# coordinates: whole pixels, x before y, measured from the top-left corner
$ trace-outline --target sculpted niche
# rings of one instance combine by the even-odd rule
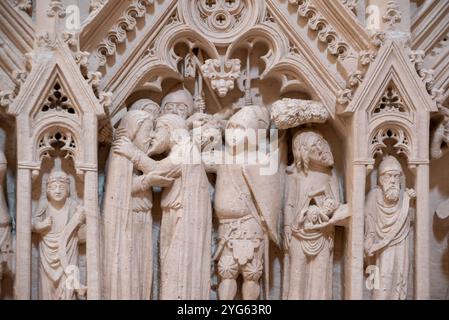
[[[37,209],[32,226],[32,231],[38,235],[39,265],[39,299],[46,300],[72,300],[85,295],[87,288],[79,285],[78,261],[79,257],[79,244],[84,238],[81,229],[85,224],[85,212],[82,206],[70,197],[70,181],[68,175],[56,167],[50,174],[46,183],[46,197]]]
[[[407,296],[408,281],[410,266],[410,233],[413,217],[410,211],[410,203],[416,196],[416,192],[412,189],[404,189],[404,175],[402,166],[394,156],[388,155],[382,159],[378,169],[379,178],[377,187],[368,194],[365,207],[365,242],[364,246],[367,259],[374,261],[374,265],[378,268],[379,282],[373,291],[372,298],[378,300],[405,300]]]

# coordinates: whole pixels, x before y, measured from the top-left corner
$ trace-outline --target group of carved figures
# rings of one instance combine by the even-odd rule
[[[289,167],[285,166],[273,174],[262,174],[261,168],[267,159],[252,163],[221,163],[214,160],[222,142],[221,135],[226,128],[225,145],[229,146],[234,157],[239,152],[258,152],[258,148],[251,148],[249,139],[239,139],[243,130],[268,130],[271,124],[270,113],[267,108],[253,105],[242,107],[225,121],[222,116],[194,113],[194,102],[188,90],[181,89],[168,94],[159,106],[150,100],[142,100],[133,105],[117,128],[108,163],[101,215],[101,267],[102,297],[106,299],[152,299],[153,277],[158,276],[159,299],[210,299],[213,268],[218,270],[218,299],[235,299],[241,282],[241,298],[246,299],[259,299],[263,288],[268,298],[269,276],[269,242],[272,241],[284,250],[283,273],[283,299],[332,299],[332,282],[335,226],[344,226],[349,215],[348,206],[342,203],[330,144],[314,129],[301,127],[293,130],[292,144],[293,162]],[[404,175],[400,164],[394,156],[387,155],[381,160],[378,171],[378,186],[368,194],[366,202],[365,257],[379,268],[379,286],[374,290],[373,299],[405,299],[407,291],[411,218],[409,203],[415,195],[413,190],[404,190]],[[68,267],[78,264],[78,245],[84,241],[85,213],[82,206],[70,198],[70,177],[60,169],[54,169],[47,179],[47,199],[34,214],[32,230],[39,236],[39,298],[44,299],[71,299],[84,295],[89,288],[68,286]],[[11,220],[6,207],[4,190],[0,190],[0,266],[4,267],[11,248]],[[162,216],[158,258],[153,255],[153,187],[162,188],[161,203]],[[0,154],[0,186],[4,186],[6,163],[4,155]],[[153,275],[153,261],[159,261],[159,275]],[[266,158],[282,152],[282,142]],[[192,133],[195,127],[202,127],[201,135],[195,138]],[[218,234],[216,244],[212,240],[213,228]],[[217,229],[213,227],[213,215],[217,221]],[[197,156],[201,158],[200,162],[190,161]]]

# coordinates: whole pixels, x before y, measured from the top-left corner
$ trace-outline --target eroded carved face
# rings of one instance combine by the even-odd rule
[[[310,162],[321,165],[325,167],[330,167],[334,165],[334,159],[329,145],[326,140],[318,136],[310,146],[309,151],[309,158]]]
[[[169,130],[166,126],[161,124],[157,124],[153,132],[152,130],[149,151],[150,156],[151,155],[155,155],[162,154],[168,151],[169,151],[171,138],[171,134]]]
[[[385,200],[389,202],[395,202],[399,201],[400,191],[400,180],[402,175],[400,171],[393,170],[387,171],[381,174],[379,178],[379,182],[384,195]]]
[[[152,139],[152,135],[154,127],[153,119],[149,119],[144,121],[136,135],[134,140],[133,143],[141,150],[147,154],[148,154],[150,147],[150,146]]]
[[[50,181],[47,186],[47,196],[51,203],[53,201],[58,203],[65,202],[69,195],[69,186],[67,182],[60,180],[53,180],[55,181]]]
[[[229,121],[226,127],[225,138],[226,143],[228,146],[235,147],[240,147],[244,146],[246,135],[247,137],[247,132],[246,127],[241,124],[237,123],[238,122]]]
[[[188,105],[184,103],[173,102],[169,102],[164,105],[163,110],[163,114],[174,114],[179,116],[184,119],[188,118],[190,114],[189,106]]]

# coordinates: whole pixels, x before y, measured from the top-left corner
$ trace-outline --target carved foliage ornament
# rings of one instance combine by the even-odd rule
[[[330,115],[322,103],[308,100],[292,99],[283,99],[274,103],[271,112],[271,116],[273,121],[279,129],[284,129],[293,128],[308,123],[324,123],[329,119]]]
[[[220,97],[225,97],[229,91],[233,89],[235,84],[235,80],[240,77],[240,73],[241,63],[239,59],[226,60],[223,58],[221,59],[210,59],[206,60],[204,65],[200,67],[205,77],[205,78],[210,80],[212,88],[217,91]]]

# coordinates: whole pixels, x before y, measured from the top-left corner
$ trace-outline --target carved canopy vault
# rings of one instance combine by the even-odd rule
[[[0,127],[16,147],[3,150],[14,174],[16,186],[16,208],[10,214],[15,221],[14,298],[27,299],[36,298],[35,255],[35,221],[38,202],[33,185],[45,183],[47,161],[54,161],[58,153],[73,167],[73,178],[82,195],[76,200],[82,204],[86,215],[85,265],[82,269],[89,299],[120,297],[120,285],[112,283],[115,273],[103,265],[100,256],[110,248],[100,236],[102,227],[108,230],[107,201],[119,201],[109,185],[128,174],[134,179],[151,166],[135,154],[121,167],[113,156],[124,135],[136,145],[139,135],[130,130],[149,120],[138,113],[146,111],[155,123],[165,113],[178,115],[195,138],[195,127],[207,128],[200,138],[200,152],[228,143],[223,129],[238,125],[253,125],[245,113],[251,111],[259,120],[257,128],[278,130],[278,152],[279,177],[260,181],[260,185],[273,185],[273,193],[280,194],[283,202],[272,218],[262,215],[262,225],[267,228],[265,240],[288,237],[283,228],[288,225],[289,190],[298,178],[314,185],[318,180],[303,177],[300,168],[307,173],[309,156],[300,155],[308,141],[314,141],[333,155],[334,163],[323,167],[322,172],[331,169],[323,197],[329,198],[329,187],[335,194],[334,217],[328,211],[331,227],[320,235],[335,238],[335,263],[330,266],[335,279],[331,294],[334,299],[363,299],[369,297],[366,281],[366,205],[368,194],[376,185],[383,159],[393,156],[401,162],[407,186],[416,190],[412,256],[413,269],[407,297],[415,299],[441,298],[441,293],[432,293],[431,282],[438,282],[429,265],[432,258],[433,243],[431,203],[444,201],[431,197],[449,192],[449,185],[439,186],[431,161],[430,144],[441,157],[449,140],[448,81],[449,4],[445,1],[373,0],[334,1],[318,0],[97,0],[72,2],[63,0],[6,0],[0,2]],[[276,276],[260,279],[266,298],[287,298],[282,282],[289,281],[282,267],[289,252],[279,241],[279,255],[265,252],[272,263],[256,266]],[[152,298],[165,295],[157,273],[162,265],[154,269]],[[316,211],[325,201],[316,195],[310,197],[307,213]],[[216,277],[224,280],[223,266],[233,267],[233,261],[216,258],[219,270]],[[221,170],[206,173],[218,176],[210,182],[210,190],[220,190]],[[120,177],[109,173],[110,168],[120,168]],[[257,201],[260,194],[250,186],[249,190]],[[244,172],[246,182],[254,181],[250,172]],[[215,298],[224,293],[214,289],[210,297]],[[151,195],[151,187],[160,185],[142,184]],[[433,192],[430,188],[441,188],[445,192]],[[213,210],[217,198],[209,203]],[[134,192],[123,203],[136,196]],[[257,203],[255,210],[263,211]]]

